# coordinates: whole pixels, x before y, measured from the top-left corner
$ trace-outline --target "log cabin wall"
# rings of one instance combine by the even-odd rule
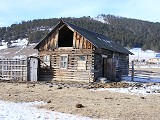
[[[129,65],[129,56],[125,54],[118,53],[114,53],[113,57],[116,59],[116,74],[117,78],[121,79],[120,78],[121,76],[125,76],[128,75]]]
[[[102,61],[103,61],[102,56],[101,54],[95,54],[94,57],[95,61],[94,62],[94,78],[97,79],[98,77],[102,77],[103,76],[103,72],[102,67],[103,66]]]
[[[43,40],[41,46],[39,46],[39,54],[41,63],[40,66],[39,79],[42,80],[63,80],[76,81],[93,82],[94,80],[94,74],[92,70],[93,68],[94,70],[94,46],[86,39],[81,35],[75,31],[65,26],[64,26],[60,28],[62,29],[63,28],[62,32],[66,31],[64,32],[70,31],[69,34],[73,34],[73,36],[72,41],[69,42],[74,44],[71,46],[64,46],[66,44],[60,43],[58,43],[58,42],[62,36],[59,36],[61,31],[59,30],[56,31],[51,35],[44,41]],[[67,67],[65,68],[61,68],[61,62],[62,56],[66,56],[67,60]],[[45,62],[44,58],[49,59],[48,63],[46,62]],[[57,45],[60,45],[65,47],[60,47]],[[63,37],[65,38],[65,32]],[[66,41],[60,41],[63,42],[68,42]]]
[[[97,79],[99,77],[106,77],[108,79],[107,77],[109,73],[108,71],[110,71],[108,69],[109,65],[108,67],[104,65],[104,60],[105,59],[107,60],[105,62],[107,62],[108,59],[112,58],[113,54],[114,53],[108,50],[102,49],[97,49],[93,52],[95,53],[94,56],[94,78]],[[105,63],[106,65],[107,63]]]
[[[113,81],[120,81],[122,76],[127,75],[128,75],[128,73],[129,65],[128,67],[129,59],[128,55],[119,53],[116,53],[108,50],[102,49],[97,49],[95,50],[94,59],[95,59],[94,62],[94,76],[96,80],[99,77],[105,77],[110,80]],[[111,76],[112,75],[114,76]]]
[[[40,72],[39,76],[40,80],[62,80],[77,81],[92,82],[94,79],[94,75],[92,71],[91,71],[94,67],[93,62],[94,64],[94,59],[92,59],[94,55],[92,49],[82,49],[84,50],[76,49],[57,49],[51,52],[46,52],[44,51],[39,54],[40,55],[40,59],[43,60],[43,57],[46,55],[50,55],[50,66],[46,67],[47,66],[43,66],[43,62],[40,67]],[[60,60],[62,55],[66,55],[68,60],[67,64],[67,68],[60,68]],[[80,57],[84,57],[85,58],[84,62],[80,63],[79,60]]]

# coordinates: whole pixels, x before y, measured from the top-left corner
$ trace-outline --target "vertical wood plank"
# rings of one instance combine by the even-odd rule
[[[55,44],[54,48],[58,48],[58,32],[57,30],[55,37]]]
[[[78,48],[82,49],[83,47],[83,43],[84,41],[83,36],[81,36],[80,41],[80,47]]]
[[[76,33],[77,35],[76,31],[74,31],[73,36],[73,48],[76,48]]]
[[[132,61],[132,76],[131,81],[134,81],[134,61]]]

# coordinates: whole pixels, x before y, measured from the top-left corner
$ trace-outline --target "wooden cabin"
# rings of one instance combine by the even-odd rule
[[[39,80],[59,80],[63,81],[67,80],[71,81],[75,81],[94,82],[99,77],[104,77],[112,81],[120,81],[122,75],[128,75],[129,54],[133,54],[123,47],[110,40],[107,36],[96,33],[61,20],[47,36],[35,47],[39,52],[40,63],[39,74]]]

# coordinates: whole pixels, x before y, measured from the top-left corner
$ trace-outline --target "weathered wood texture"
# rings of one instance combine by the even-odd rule
[[[43,60],[43,56],[47,54],[50,55],[50,59],[51,63],[50,67],[42,67],[41,65],[40,70],[39,79],[42,80],[62,80],[77,81],[92,82],[94,78],[94,76],[92,70],[93,68],[94,70],[94,57],[93,50],[91,49],[81,49],[83,50],[77,49],[55,49],[54,51],[50,52],[44,51],[40,52],[40,59]],[[60,55],[64,55],[62,54],[68,55],[68,60],[67,69],[61,69],[60,66]],[[80,56],[84,56],[86,60],[86,69],[79,70],[78,67],[78,57]]]
[[[124,54],[116,53],[115,52],[114,57],[116,60],[116,70],[120,70],[122,75],[128,75],[129,67],[129,56]]]
[[[27,74],[28,72],[27,76],[27,80],[33,82],[33,81],[37,81],[38,79],[38,58],[34,57],[29,57],[27,60],[28,64],[27,62]]]
[[[94,76],[96,80],[99,77],[105,77],[109,80],[114,81],[120,81],[122,76],[124,75],[128,75],[128,71],[129,67],[128,65],[129,59],[128,55],[118,53],[114,53],[110,51],[102,49],[97,49],[93,52],[95,53],[94,55],[95,59],[94,68]]]
[[[55,31],[53,34],[44,41],[42,41],[42,45],[40,46],[39,47],[39,51],[53,51],[53,50],[58,48],[58,35],[59,35],[58,31]],[[85,38],[81,35],[75,31],[73,33],[73,46],[69,46],[75,49],[92,49],[93,47],[93,45]]]
[[[63,25],[57,29],[53,32],[44,40],[43,40],[38,48],[41,61],[40,73],[39,77],[40,79],[57,80],[61,80],[88,81],[86,82],[91,81],[90,82],[94,81],[99,77],[105,77],[110,80],[115,81],[117,76],[118,79],[121,79],[121,76],[124,75],[128,74],[128,56],[124,54],[116,53],[115,52],[103,49],[99,49],[95,47],[92,43],[79,33],[68,26],[67,25]],[[67,69],[61,69],[60,66],[60,56],[64,54],[67,55],[68,59],[67,64]],[[43,56],[45,56],[46,55],[50,55],[50,66],[46,67],[44,66],[45,62],[43,62]],[[78,56],[85,56],[86,60],[87,61],[78,61]],[[72,36],[71,38],[67,36]],[[83,68],[86,67],[86,69]]]
[[[103,61],[102,56],[101,54],[94,54],[94,60],[95,58],[94,63],[94,78],[97,79],[98,77],[102,77],[103,76],[103,72],[102,67],[103,66],[102,61]]]
[[[5,80],[17,80],[26,81],[27,79],[27,60],[15,59],[0,59],[0,77],[1,77],[0,79]]]
[[[107,60],[108,58],[112,58],[113,53],[110,51],[102,49],[95,49],[94,54],[94,60],[95,58],[94,63],[94,76],[96,80],[98,77],[106,77],[107,79],[107,69],[109,69],[105,66],[104,65],[104,60],[103,56],[106,56]]]
[[[120,81],[122,77],[123,76],[127,76],[129,72],[129,56],[125,54],[118,53],[114,53],[113,57],[116,59],[116,77],[118,81]]]
[[[106,78],[111,81],[116,81],[116,62],[114,58],[110,58],[106,59],[106,61],[104,65],[104,69],[106,69],[106,75],[107,73]],[[106,65],[105,66],[105,64],[106,64]]]
[[[93,50],[94,48],[92,44],[84,37],[77,32],[72,29],[68,27],[68,29],[66,28],[67,31],[71,31],[68,33],[73,34],[73,39],[68,41],[65,41],[65,36],[63,41],[60,42],[69,42],[74,43],[70,46],[64,47],[59,47],[59,32],[61,31],[58,31],[64,27],[63,25],[61,28],[60,28],[47,38],[47,40],[43,41],[41,42],[43,42],[39,48],[40,54],[39,52],[41,62],[39,77],[40,80],[61,80],[80,81],[85,81],[89,82],[93,81],[94,77],[92,69],[94,69],[94,57]],[[60,66],[60,56],[64,54],[68,56],[67,69],[61,69]],[[46,55],[50,55],[50,66],[46,67],[44,66],[43,57]],[[85,61],[79,61],[79,56],[81,56],[85,57]]]

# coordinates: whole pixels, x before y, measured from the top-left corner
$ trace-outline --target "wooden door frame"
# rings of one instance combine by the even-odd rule
[[[108,79],[112,81],[115,81],[116,77],[116,69],[114,68],[116,68],[115,64],[116,66],[115,59],[113,58],[103,58],[102,56],[102,66],[103,64],[102,69],[102,76],[107,78]],[[104,59],[106,59],[106,64],[108,67],[105,66]],[[106,73],[104,73],[105,70],[103,69],[107,68]]]
[[[102,77],[105,77],[104,72],[105,67],[104,69],[105,66],[104,65],[104,59],[107,59],[109,57],[107,55],[103,55],[102,53]]]

